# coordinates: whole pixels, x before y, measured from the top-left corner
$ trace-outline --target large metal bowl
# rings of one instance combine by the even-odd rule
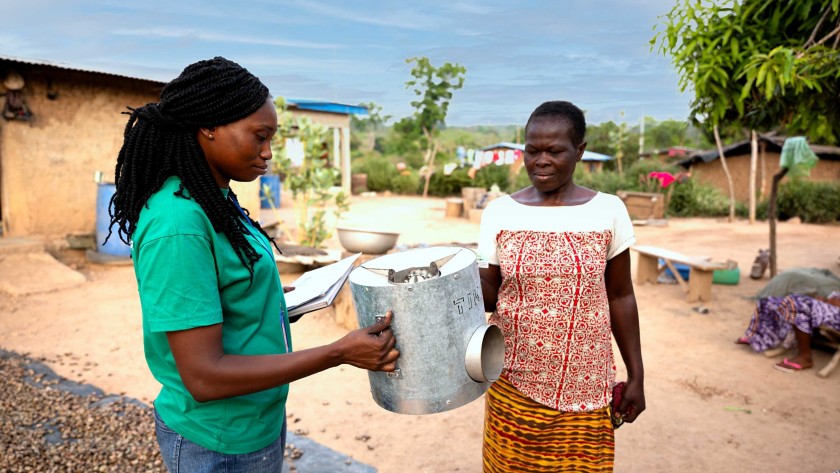
[[[369,254],[384,254],[394,247],[399,237],[399,233],[375,231],[356,228],[344,227],[338,227],[337,230],[339,240],[344,249],[350,252],[359,252]]]

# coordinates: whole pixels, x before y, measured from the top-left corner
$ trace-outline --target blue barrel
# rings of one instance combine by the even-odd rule
[[[280,201],[281,183],[279,175],[270,175],[260,176],[260,198],[261,208],[268,209],[273,207],[278,208],[280,207]]]
[[[105,240],[108,235],[110,223],[109,207],[110,201],[116,190],[115,184],[99,183],[97,193],[96,222],[96,250],[101,253],[117,256],[130,257],[130,246],[120,240],[116,225],[112,233],[106,244]]]

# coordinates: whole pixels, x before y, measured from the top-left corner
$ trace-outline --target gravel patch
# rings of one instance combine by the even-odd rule
[[[0,348],[0,473],[32,472],[57,473],[85,472],[166,473],[155,438],[153,408],[133,398],[106,394],[96,386],[74,382],[59,376],[43,363],[46,359],[36,359]],[[306,438],[304,432],[288,432],[283,473],[324,473],[328,472],[373,473],[375,469]]]
[[[153,412],[151,408],[135,400],[120,396],[107,396],[100,390],[90,385],[74,383],[58,376],[47,367],[36,360],[0,349],[0,472],[165,472],[155,439]]]

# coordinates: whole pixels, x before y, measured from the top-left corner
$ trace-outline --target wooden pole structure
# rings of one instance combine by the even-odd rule
[[[749,194],[749,223],[754,225],[756,217],[756,180],[758,156],[758,145],[757,134],[755,130],[751,130],[751,151],[749,177],[749,184],[748,188]]]
[[[728,167],[719,132],[718,126],[714,125],[713,130],[716,144],[719,154],[719,158],[728,184],[730,205],[728,221],[733,223],[735,214],[735,198],[733,181]]]
[[[788,172],[788,168],[783,168],[773,176],[768,206],[768,216],[770,235],[770,277],[773,278],[777,273],[776,233],[777,196],[778,186],[780,181]]]

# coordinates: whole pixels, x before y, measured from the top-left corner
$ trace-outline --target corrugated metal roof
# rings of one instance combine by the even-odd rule
[[[714,150],[698,152],[691,155],[688,158],[678,161],[677,164],[685,168],[689,168],[692,164],[696,164],[701,162],[708,163],[719,159],[719,153],[715,148]],[[833,161],[840,160],[840,147],[810,144],[810,146],[819,159],[831,160]],[[751,154],[751,145],[750,140],[743,140],[723,147],[723,152],[725,157],[736,156]],[[777,135],[768,135],[758,134],[758,141],[765,143],[765,151],[780,153],[786,137]]]
[[[314,100],[296,99],[287,99],[287,103],[291,106],[304,110],[308,110],[348,115],[367,115],[368,111],[366,107],[331,102]]]
[[[139,77],[125,74],[92,69],[80,67],[65,63],[40,59],[18,57],[0,54],[0,61],[8,61],[24,64],[51,67],[66,70],[105,75],[150,82],[164,86],[167,82],[143,77]],[[288,104],[300,109],[317,111],[347,115],[353,114],[358,115],[368,115],[368,110],[364,107],[325,101],[297,99],[287,99]]]
[[[604,162],[613,160],[614,158],[611,156],[606,155],[586,150],[585,150],[583,154],[582,161],[597,161]]]
[[[517,150],[524,151],[526,145],[517,143],[507,142],[498,143],[480,148],[481,151],[485,151],[495,149],[500,149],[500,148]]]
[[[162,85],[167,84],[164,82],[148,78],[127,75],[125,74],[90,69],[79,67],[64,63],[39,59],[23,58],[5,55],[0,55],[0,61],[4,61],[16,62],[24,64],[52,67],[66,70],[89,73],[105,75],[144,81]]]
[[[510,142],[502,142],[480,148],[480,151],[485,151],[497,149],[510,149],[524,151],[526,145]],[[585,150],[582,157],[582,161],[590,162],[591,161],[602,162],[614,160],[614,158],[610,156]]]

